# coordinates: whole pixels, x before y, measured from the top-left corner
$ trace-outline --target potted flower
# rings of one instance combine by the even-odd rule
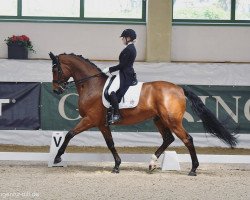
[[[6,43],[8,46],[8,58],[11,59],[28,59],[28,51],[30,51],[35,52],[33,48],[33,46],[30,40],[30,38],[25,35],[17,36],[13,35],[12,37],[7,37],[9,38],[5,39]]]

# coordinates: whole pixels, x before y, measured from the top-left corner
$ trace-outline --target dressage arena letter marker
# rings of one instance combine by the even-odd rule
[[[174,170],[179,171],[180,169],[180,167],[178,157],[176,151],[165,151],[164,154],[162,162],[162,167],[161,165],[162,171],[169,170]]]
[[[55,142],[56,147],[59,147],[62,137],[60,137],[58,143],[57,141],[55,135],[53,138],[54,140],[54,144]]]
[[[62,163],[54,164],[54,159],[59,149],[63,143],[65,138],[65,136],[63,132],[53,132],[52,135],[51,143],[50,148],[50,154],[49,158],[48,167],[65,167],[67,166],[65,162],[64,161],[60,162]],[[63,160],[63,155],[62,158]]]

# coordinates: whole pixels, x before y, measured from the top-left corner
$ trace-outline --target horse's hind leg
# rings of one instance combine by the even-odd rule
[[[180,138],[188,149],[191,157],[192,163],[192,168],[190,172],[189,173],[190,176],[196,176],[196,169],[198,168],[199,164],[195,148],[193,143],[193,139],[185,130],[182,125],[182,123],[179,123],[179,126],[174,126],[176,127],[172,129],[175,133],[178,138]]]
[[[115,160],[115,165],[112,171],[112,173],[119,173],[119,167],[121,163],[121,160],[115,148],[114,143],[111,132],[109,127],[105,126],[101,126],[100,128],[99,126],[99,129],[102,133],[107,145],[113,156]]]
[[[149,170],[151,171],[155,169],[155,165],[154,163],[161,155],[165,150],[175,139],[172,134],[169,128],[166,127],[162,122],[160,118],[161,117],[155,117],[154,120],[154,122],[160,133],[162,135],[163,141],[162,145],[159,147],[155,153],[156,154],[153,154],[151,159],[152,159],[149,166]]]

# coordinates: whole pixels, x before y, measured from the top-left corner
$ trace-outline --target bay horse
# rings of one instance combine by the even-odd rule
[[[144,83],[141,90],[138,107],[127,109],[121,109],[122,120],[114,125],[129,125],[141,122],[152,118],[161,135],[163,140],[162,144],[152,156],[149,166],[150,171],[155,169],[155,163],[160,156],[165,150],[175,139],[173,133],[183,142],[188,149],[192,160],[192,167],[189,176],[196,176],[196,170],[199,164],[192,137],[187,133],[182,124],[183,118],[186,108],[186,98],[190,101],[192,109],[198,116],[202,120],[205,131],[217,137],[227,144],[232,147],[236,146],[237,140],[234,133],[229,132],[224,126],[204,104],[199,97],[192,92],[188,90],[169,82],[159,81]],[[76,135],[90,128],[97,127],[101,132],[105,140],[107,145],[113,156],[115,161],[115,165],[112,171],[114,173],[119,173],[119,169],[121,160],[116,150],[110,129],[106,122],[106,109],[102,102],[102,93],[104,85],[108,77],[94,64],[81,56],[73,54],[61,54],[57,56],[50,52],[50,56],[53,65],[52,69],[53,77],[53,91],[58,94],[62,94],[69,83],[75,84],[77,91],[79,95],[78,104],[79,113],[82,117],[76,126],[66,134],[65,139],[54,160],[55,164],[61,162],[61,156],[64,152],[70,140]],[[71,76],[75,81],[67,82]]]

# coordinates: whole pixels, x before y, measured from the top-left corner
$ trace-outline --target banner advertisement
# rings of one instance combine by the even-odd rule
[[[0,85],[0,129],[3,130],[35,130],[40,128],[40,95],[41,83],[25,83],[1,82]]]
[[[233,129],[237,128],[238,132],[243,133],[250,133],[250,87],[244,86],[236,86],[238,87],[230,86],[181,86],[188,88],[200,97],[205,104],[217,117],[221,121],[228,122],[227,126],[229,129]],[[42,83],[41,104],[41,128],[44,130],[71,130],[79,121],[80,117],[78,111],[78,95],[75,88],[71,88],[61,95],[57,95],[53,93],[51,83]],[[184,127],[188,132],[199,133],[205,132],[204,131],[202,124],[200,120],[192,111],[187,100],[187,111],[184,116]],[[157,131],[151,119],[145,122],[130,126],[111,126],[112,131],[133,132],[151,132]]]
[[[58,95],[52,92],[52,84],[50,83],[42,83],[41,96],[41,128],[44,130],[69,130],[75,126],[79,121],[80,117],[78,111],[78,95],[76,91],[75,87],[67,89],[62,95]]]
[[[37,129],[48,130],[70,130],[78,123],[81,117],[78,112],[78,95],[74,86],[61,95],[57,95],[52,92],[52,83],[14,83],[2,82],[0,85],[0,129],[5,130],[33,130]],[[230,129],[236,129],[241,133],[250,133],[250,87],[246,86],[181,86],[187,88],[199,96],[203,102],[215,115],[220,121],[227,122],[227,127]],[[183,125],[188,132],[204,132],[202,124],[200,120],[192,111],[187,100],[187,108],[184,116]],[[148,120],[139,124],[128,126],[111,126],[112,131],[133,132],[153,132],[157,131],[152,120]]]
[[[246,86],[188,86],[188,88],[201,98],[201,99],[206,106],[221,122],[225,123],[225,126],[233,131],[236,127],[239,133],[250,133],[250,87]],[[188,103],[187,111],[185,115],[184,123],[184,127],[190,132],[204,132],[203,128],[202,123],[198,117],[194,115]]]

